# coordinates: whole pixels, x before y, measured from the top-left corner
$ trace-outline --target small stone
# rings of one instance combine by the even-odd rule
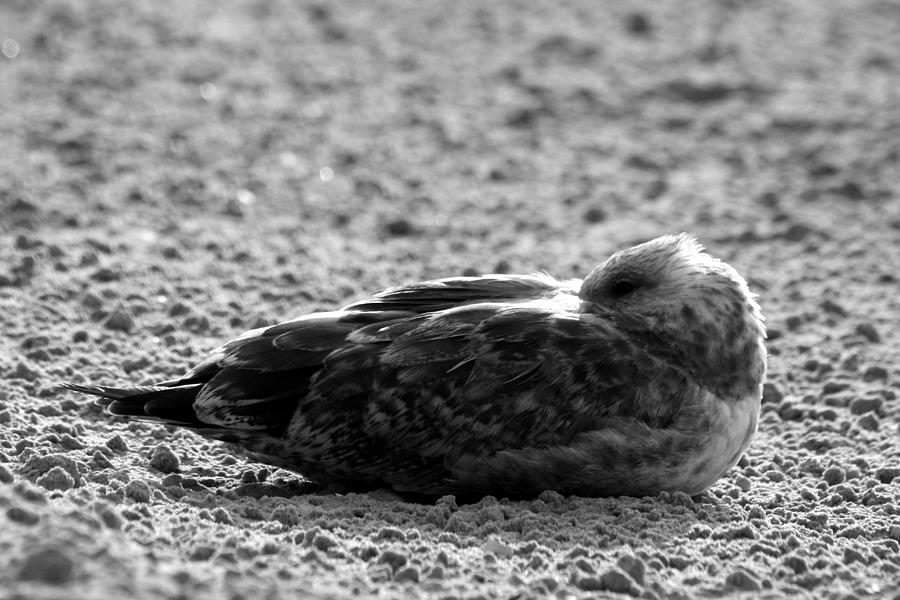
[[[863,380],[866,382],[870,382],[878,380],[885,381],[888,379],[888,371],[884,367],[872,365],[866,368],[863,374]]]
[[[738,93],[739,89],[727,82],[716,79],[701,79],[697,77],[679,77],[671,80],[661,87],[660,91],[664,95],[679,101],[697,104],[709,104],[724,101]]]
[[[779,386],[772,382],[766,382],[763,387],[763,393],[762,402],[766,404],[778,404],[784,399],[784,395]]]
[[[502,259],[496,263],[493,268],[493,273],[503,274],[508,273],[512,270],[511,264],[506,259]]]
[[[715,533],[716,537],[720,535],[726,539],[740,539],[745,538],[754,540],[758,539],[759,535],[757,529],[750,523],[745,523],[742,525],[730,528],[720,532]]]
[[[52,417],[61,416],[62,414],[58,407],[52,404],[44,404],[37,407],[36,411],[39,415],[47,417]]]
[[[107,283],[118,280],[121,276],[120,273],[107,267],[102,267],[93,272],[90,277],[95,281]]]
[[[848,316],[849,312],[841,305],[837,302],[830,299],[826,299],[820,303],[820,308],[826,312],[831,313],[835,315],[840,317],[844,317]]]
[[[781,471],[774,469],[764,471],[763,475],[767,480],[776,483],[784,481],[785,475]]]
[[[0,483],[11,483],[14,478],[13,473],[4,465],[0,463]]]
[[[215,547],[208,545],[201,545],[196,547],[189,553],[188,558],[195,561],[202,561],[209,560],[215,552]]]
[[[881,398],[875,397],[866,397],[864,398],[856,398],[850,402],[850,410],[852,414],[859,415],[871,412],[875,412],[877,413],[881,410],[882,404]]]
[[[752,576],[744,570],[736,570],[727,576],[725,581],[726,585],[734,587],[740,590],[749,591],[759,591],[761,588],[759,582]]]
[[[826,468],[821,477],[831,486],[836,485],[845,481],[845,471],[839,467],[833,466]]]
[[[103,300],[97,295],[91,292],[87,292],[82,298],[81,303],[85,308],[92,310],[97,310],[101,309],[104,305]]]
[[[13,379],[23,379],[29,381],[34,381],[40,376],[38,372],[30,368],[29,366],[22,362],[18,362],[16,366],[8,376]]]
[[[122,437],[118,433],[106,441],[106,446],[111,450],[118,452],[125,452],[128,450],[128,446]]]
[[[179,459],[169,447],[165,445],[158,445],[153,451],[150,461],[150,466],[164,473],[176,473],[179,469]]]
[[[203,333],[208,331],[212,328],[212,323],[206,315],[193,315],[186,318],[183,322],[183,327],[188,330],[195,333]]]
[[[696,505],[692,497],[683,491],[677,490],[670,494],[669,502],[674,506],[679,506],[687,508],[694,508]]]
[[[602,581],[595,576],[586,576],[577,580],[576,586],[583,591],[600,591],[605,589]]]
[[[401,218],[385,223],[384,228],[385,231],[388,235],[398,237],[411,235],[416,231],[412,223],[406,219]]]
[[[805,320],[802,315],[789,315],[785,320],[785,324],[786,328],[790,331],[794,331],[804,324]]]
[[[49,548],[31,553],[24,560],[18,574],[19,580],[34,581],[51,585],[61,585],[69,581],[72,577],[74,569],[74,563],[66,554],[57,549]]]
[[[418,569],[414,565],[400,569],[396,574],[394,578],[396,582],[407,582],[418,583],[420,579],[420,574]]]
[[[747,519],[765,519],[765,512],[763,508],[758,505],[752,505],[749,509],[747,513]]]
[[[801,223],[792,223],[781,235],[785,240],[793,242],[799,242],[805,240],[806,238],[815,234],[816,230],[809,226]]]
[[[184,316],[192,313],[193,311],[190,305],[180,301],[177,301],[171,305],[168,312],[169,316],[175,317]]]
[[[377,540],[392,540],[405,541],[406,537],[404,533],[396,528],[390,527],[386,527],[381,529],[378,533],[375,538]]]
[[[805,415],[804,409],[791,402],[784,402],[777,408],[777,412],[783,421],[799,421],[803,419]]]
[[[269,556],[278,554],[281,550],[281,546],[273,541],[269,540],[271,541],[266,541],[260,549],[260,553],[263,555]]]
[[[627,32],[636,36],[645,36],[651,33],[653,29],[652,21],[644,14],[639,12],[631,12],[625,16],[625,27]]]
[[[808,571],[808,567],[804,558],[796,555],[788,555],[783,561],[785,565],[793,570],[795,574],[802,574]]]
[[[67,490],[75,487],[75,479],[65,470],[59,466],[54,466],[48,471],[36,480],[36,484],[48,490]]]
[[[900,478],[900,467],[892,467],[884,466],[886,467],[881,467],[875,470],[874,477],[883,484],[891,484],[895,479]]]
[[[617,562],[617,565],[624,571],[639,585],[643,586],[645,582],[646,565],[642,559],[633,555],[628,554],[620,557]]]
[[[239,217],[245,217],[245,207],[237,200],[237,198],[227,198],[222,209],[222,213],[230,216]]]
[[[854,352],[847,354],[841,358],[840,367],[841,370],[853,372],[859,370],[859,354]]]
[[[617,568],[612,568],[603,573],[600,579],[602,583],[603,589],[617,593],[629,593],[636,596],[639,593],[633,580],[623,571]]]
[[[528,128],[533,127],[540,117],[542,110],[537,107],[527,107],[523,106],[512,109],[506,115],[504,121],[507,126],[513,128]]]
[[[40,488],[33,486],[27,481],[21,481],[15,484],[14,488],[17,494],[27,501],[39,504],[44,504],[47,502],[47,498],[43,491]]]
[[[868,322],[862,322],[857,325],[855,329],[856,333],[873,343],[878,343],[881,341],[881,337],[875,326]]]
[[[583,215],[583,220],[589,224],[593,224],[602,222],[606,220],[607,216],[606,212],[602,208],[596,207],[590,207]]]
[[[868,413],[857,420],[857,426],[861,429],[869,431],[878,431],[880,427],[880,422],[878,418],[872,414]]]
[[[175,486],[176,487],[182,487],[183,477],[177,473],[171,473],[162,478],[160,482],[162,486],[167,487]]]
[[[843,560],[844,564],[848,565],[857,562],[864,565],[868,563],[864,555],[858,551],[852,548],[845,548],[843,552]]]
[[[278,506],[271,512],[269,520],[277,521],[289,527],[292,527],[296,525],[300,522],[300,516],[297,510],[292,506]]]
[[[489,538],[484,546],[484,551],[488,553],[492,553],[497,556],[510,556],[514,553],[514,549],[510,546],[495,538]]]
[[[393,550],[385,550],[378,559],[378,563],[384,563],[389,565],[393,571],[396,571],[407,564],[408,560],[406,556]]]
[[[574,564],[577,568],[584,572],[592,575],[596,573],[596,570],[590,562],[583,558],[579,558]]]
[[[7,517],[12,521],[27,525],[33,525],[39,522],[40,516],[36,513],[28,509],[16,506],[12,506],[7,511]]]
[[[326,552],[338,544],[339,543],[329,536],[323,533],[317,533],[312,542],[313,547],[322,552]]]
[[[138,479],[129,481],[124,490],[126,496],[137,502],[144,503],[149,502],[150,498],[150,489],[148,485],[145,481]]]
[[[829,395],[836,394],[848,389],[851,385],[847,382],[843,381],[829,380],[824,383],[823,388],[823,395]]]
[[[220,507],[216,507],[218,508],[214,509],[211,516],[216,523],[225,524],[233,524],[233,520],[227,511]]]
[[[84,444],[74,437],[65,433],[59,436],[59,445],[68,450],[77,450],[86,448]]]
[[[121,529],[123,521],[120,515],[112,507],[106,506],[98,506],[96,511],[101,520],[108,529]]]
[[[834,192],[850,200],[863,200],[866,196],[866,192],[863,188],[857,181],[847,180],[832,188]]]
[[[121,309],[116,309],[109,315],[104,323],[105,327],[111,330],[125,332],[129,332],[135,325],[133,317],[127,312]]]
[[[549,506],[554,507],[558,507],[562,505],[564,501],[564,497],[556,491],[552,490],[546,490],[541,492],[538,498]]]
[[[151,364],[150,358],[143,354],[142,356],[132,359],[126,359],[122,361],[122,367],[126,374],[130,374],[136,371],[143,369]]]

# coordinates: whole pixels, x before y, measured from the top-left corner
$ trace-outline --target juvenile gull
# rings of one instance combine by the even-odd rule
[[[439,279],[388,289],[337,311],[317,313],[249,332],[223,345],[179,379],[150,386],[123,388],[65,383],[69,389],[98,396],[110,414],[180,425],[207,437],[239,445],[260,461],[292,469],[311,480],[344,491],[386,486],[400,492],[527,497],[548,490],[583,496],[653,495],[666,490],[695,495],[707,489],[740,459],[756,429],[766,365],[765,330],[760,310],[744,279],[729,265],[708,255],[691,235],[663,236],[615,254],[581,280],[560,281],[546,275],[492,275]]]

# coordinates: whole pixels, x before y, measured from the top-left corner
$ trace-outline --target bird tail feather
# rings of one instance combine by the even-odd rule
[[[193,404],[203,384],[173,385],[153,385],[122,388],[117,387],[63,383],[61,387],[83,394],[95,396],[97,404],[106,408],[109,414],[164,422],[170,424],[191,427],[207,426],[198,420]]]

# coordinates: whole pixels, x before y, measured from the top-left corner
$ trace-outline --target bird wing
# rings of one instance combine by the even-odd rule
[[[431,280],[388,289],[347,306],[345,310],[375,311],[388,310],[404,310],[419,313],[439,311],[472,302],[509,302],[540,298],[556,292],[571,289],[570,284],[542,274],[526,275],[509,275],[498,274],[473,277],[460,277]]]
[[[373,353],[378,354],[406,332],[428,330],[431,341],[429,348],[420,334],[416,351],[424,355],[457,342],[460,335],[447,330],[454,318],[434,321],[427,316],[462,305],[493,300],[523,301],[561,290],[562,283],[548,276],[497,275],[493,276],[451,278],[416,283],[387,290],[338,311],[318,313],[248,332],[218,348],[183,377],[163,385],[173,387],[204,383],[193,405],[199,421],[220,427],[254,430],[276,435],[281,433],[297,407],[297,401],[308,393],[312,379],[333,380],[332,370],[319,374],[324,365],[342,364],[345,389],[373,382],[362,366],[371,364]]]
[[[549,300],[521,304],[479,303],[462,306],[381,327],[377,335],[328,355],[296,412],[286,437],[297,441],[299,457],[332,476],[367,473],[401,490],[438,491],[457,462],[509,449],[564,446],[580,433],[603,428],[610,419],[626,418],[661,427],[672,421],[681,403],[662,387],[676,384],[679,374],[628,341],[609,321],[590,315],[558,310]]]

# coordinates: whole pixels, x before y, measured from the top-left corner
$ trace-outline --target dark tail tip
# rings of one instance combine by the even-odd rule
[[[81,394],[95,396],[97,405],[107,406],[113,401],[119,398],[123,397],[121,389],[92,385],[87,385],[66,382],[59,384],[59,388],[70,390]]]
[[[142,386],[127,388],[67,383],[62,383],[60,387],[79,393],[97,397],[96,403],[107,408],[107,412],[113,415],[163,421],[167,423],[190,426],[201,425],[193,409],[193,402],[203,384],[194,384],[174,387],[152,386]]]

